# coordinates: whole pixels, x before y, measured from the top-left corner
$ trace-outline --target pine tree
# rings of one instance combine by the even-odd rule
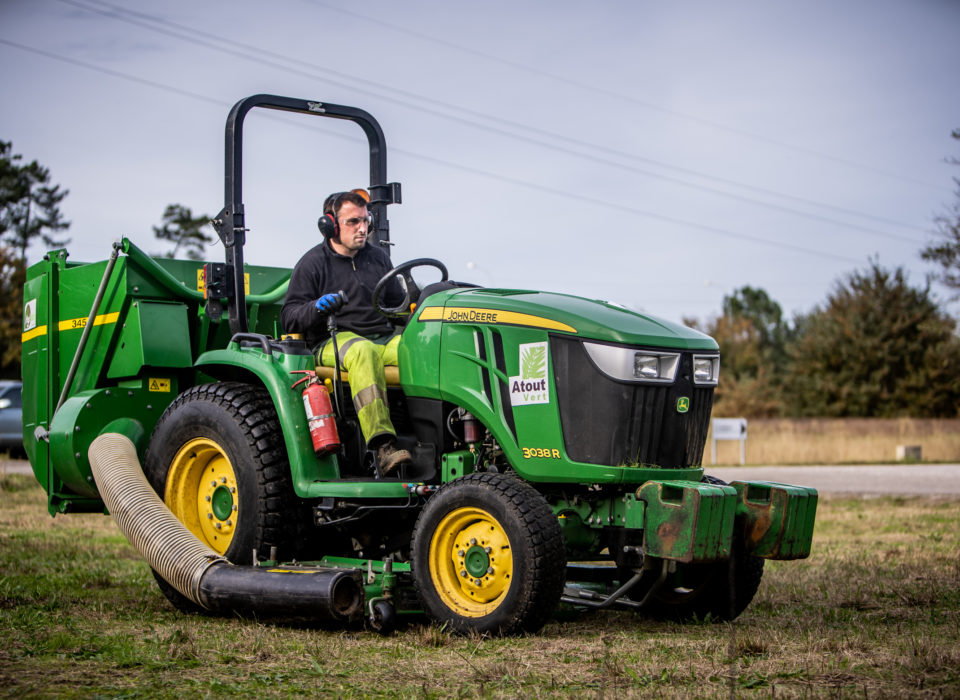
[[[60,189],[60,185],[51,185],[49,171],[35,160],[25,165],[21,164],[22,155],[12,153],[12,143],[0,141],[0,234],[5,242],[17,251],[21,260],[26,261],[27,249],[38,236],[48,249],[67,245],[69,239],[57,240],[52,234],[68,229],[70,224],[64,220],[58,206],[70,191]]]
[[[21,340],[23,308],[23,287],[25,279],[25,265],[22,259],[18,258],[13,250],[0,244],[0,377],[8,379],[20,378]]]
[[[168,253],[159,254],[159,257],[168,257],[173,258],[181,254],[192,260],[204,260],[204,247],[210,244],[214,239],[212,235],[203,233],[202,228],[211,222],[212,217],[203,214],[194,217],[191,209],[180,204],[169,204],[163,214],[162,225],[153,227],[154,233],[157,239],[173,243],[173,249]]]
[[[11,378],[20,377],[21,336],[23,319],[23,287],[25,279],[27,249],[39,237],[48,248],[60,247],[68,243],[69,239],[57,240],[53,234],[67,229],[70,225],[63,218],[58,206],[69,192],[51,184],[49,171],[35,160],[27,164],[22,164],[22,156],[13,152],[11,142],[0,141],[0,236],[3,242],[0,246],[0,376]]]

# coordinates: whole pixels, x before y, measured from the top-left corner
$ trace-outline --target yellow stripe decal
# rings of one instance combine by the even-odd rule
[[[427,307],[422,309],[418,319],[421,321],[437,321],[442,319],[443,307]]]
[[[47,326],[43,325],[34,328],[22,334],[22,343],[27,342],[32,339],[47,334]]]
[[[576,333],[576,329],[564,323],[550,319],[523,313],[493,309],[468,307],[453,308],[429,307],[423,310],[419,317],[420,321],[441,321],[460,323],[483,323],[517,325]]]
[[[59,321],[58,330],[63,331],[81,329],[86,325],[87,318],[85,317]],[[96,316],[94,320],[94,326],[116,323],[119,318],[119,311],[114,313],[104,314]]]
[[[421,321],[437,321],[442,319],[443,307],[427,307],[422,309],[418,319]]]
[[[58,331],[65,331],[85,328],[87,317],[81,317],[58,322]],[[47,333],[47,325],[42,325],[22,333],[21,343],[24,343]],[[110,324],[116,323],[119,318],[119,312],[97,315],[94,320],[94,326]]]

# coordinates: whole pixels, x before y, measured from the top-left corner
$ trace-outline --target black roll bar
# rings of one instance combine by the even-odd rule
[[[212,223],[225,248],[226,257],[225,284],[221,287],[227,299],[231,333],[247,333],[246,305],[243,266],[243,248],[246,233],[242,195],[242,161],[243,119],[252,108],[260,107],[353,121],[362,128],[368,139],[370,159],[369,189],[371,196],[370,209],[374,217],[374,228],[370,235],[374,244],[384,246],[389,256],[389,224],[386,213],[387,205],[401,202],[400,183],[386,183],[387,156],[385,138],[378,121],[366,111],[352,107],[316,101],[263,94],[259,94],[237,101],[228,115],[225,134],[225,188],[224,207]],[[208,293],[207,312],[214,318],[219,318],[222,312],[222,300]],[[208,284],[208,288],[217,289],[216,285]]]

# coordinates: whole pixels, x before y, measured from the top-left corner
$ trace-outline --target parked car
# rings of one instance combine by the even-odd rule
[[[7,380],[0,380],[0,451],[7,451],[20,454],[23,450],[22,407],[21,395],[22,385],[21,381]]]

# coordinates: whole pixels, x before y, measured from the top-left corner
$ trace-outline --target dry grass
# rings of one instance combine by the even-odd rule
[[[749,419],[746,446],[746,464],[825,464],[895,462],[897,445],[921,445],[923,461],[944,462],[960,462],[960,419],[817,419]],[[717,460],[719,464],[740,464],[739,442],[721,440],[717,445]],[[703,461],[710,462],[710,436]]]
[[[649,697],[960,697],[960,501],[911,499],[822,500],[813,556],[800,562],[770,562],[754,605],[733,625],[654,623],[623,612],[577,615],[568,611],[537,635],[511,639],[458,638],[418,620],[386,639],[360,629],[336,630],[234,619],[184,617],[171,609],[153,584],[147,569],[106,516],[47,517],[41,490],[26,477],[0,476],[0,688],[7,697],[105,697],[265,696],[481,698],[548,697],[632,698]]]

